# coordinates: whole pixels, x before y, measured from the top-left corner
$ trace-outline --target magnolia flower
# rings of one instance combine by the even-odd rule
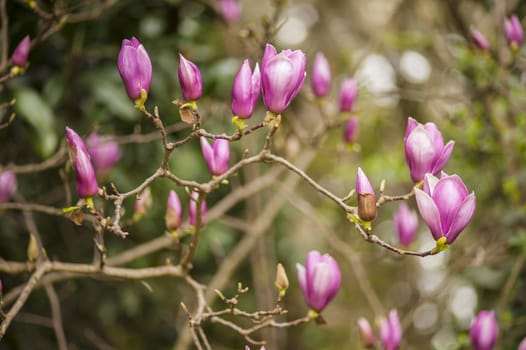
[[[253,73],[250,67],[249,61],[245,59],[235,78],[232,90],[232,111],[233,115],[243,119],[250,118],[254,110],[260,93],[261,77],[259,67],[257,63],[256,64]]]
[[[343,137],[345,143],[349,144],[353,143],[356,137],[356,135],[358,127],[358,118],[356,117],[350,117],[346,123],[345,125]]]
[[[401,341],[402,335],[402,330],[399,318],[396,310],[391,310],[389,314],[388,318],[385,318],[380,321],[380,336],[382,344],[384,350],[394,350],[398,349]]]
[[[401,203],[401,204],[397,212],[394,213],[394,220],[396,231],[398,235],[400,243],[407,246],[411,244],[414,238],[417,231],[418,225],[418,220],[416,212],[414,210],[410,210],[406,203]]]
[[[14,50],[11,58],[13,65],[20,67],[25,67],[27,64],[31,45],[30,44],[30,39],[29,35],[26,35],[20,42]]]
[[[67,127],[66,128],[66,136],[69,146],[69,152],[70,160],[75,171],[77,190],[78,193],[81,198],[86,198],[93,197],[98,191],[98,186],[95,174],[88,151],[81,137],[73,130]]]
[[[190,225],[195,226],[196,226],[197,220],[197,202],[199,194],[195,191],[191,192],[191,197],[189,205],[189,221]],[[203,200],[201,204],[201,226],[204,226],[206,222],[205,218],[206,218],[207,205],[206,204],[205,200]]]
[[[353,106],[358,94],[358,86],[356,81],[352,78],[348,78],[343,81],[341,85],[340,92],[340,112],[350,112],[353,110]]]
[[[292,51],[288,49],[284,50],[277,54],[276,50],[272,45],[267,44],[262,61],[261,72],[261,81],[264,104],[270,112],[277,114],[281,114],[289,105],[299,92],[305,79],[306,58],[304,54],[301,50]]]
[[[309,252],[304,266],[298,263],[296,264],[298,280],[306,302],[310,308],[319,313],[324,309],[337,293],[341,284],[341,276],[339,267],[336,261],[328,254],[321,255],[317,250]]]
[[[312,68],[311,79],[311,83],[314,94],[319,98],[324,97],[329,93],[330,86],[331,80],[331,73],[329,64],[323,53],[319,52],[316,55]]]
[[[166,226],[168,230],[174,230],[178,228],[181,224],[182,220],[182,207],[178,196],[175,191],[170,191],[167,202],[165,218]]]
[[[426,175],[424,182],[423,190],[415,188],[415,195],[419,211],[423,219],[429,228],[435,240],[439,240],[442,236],[447,238],[446,244],[451,244],[459,234],[470,222],[474,214],[476,206],[474,191],[470,195],[467,188],[459,176],[442,173],[440,180],[429,174]]]
[[[376,341],[374,333],[372,328],[369,322],[366,318],[360,317],[357,322],[360,335],[362,341],[362,345],[367,348],[374,348],[376,343]]]
[[[183,97],[188,101],[196,101],[200,99],[202,95],[202,79],[200,71],[198,67],[192,62],[184,58],[183,54],[179,54],[180,62],[179,60],[178,75],[180,84],[182,91]]]
[[[8,202],[16,191],[17,184],[15,172],[11,171],[6,171],[0,174],[0,203]]]
[[[375,219],[377,214],[376,205],[375,193],[373,188],[369,180],[365,174],[359,166],[357,171],[356,184],[356,192],[358,196],[358,215],[360,219],[367,222],[371,221]]]
[[[408,118],[408,123],[404,140],[404,145],[406,161],[410,170],[410,174],[413,181],[417,182],[423,180],[426,173],[430,173],[436,175],[446,164],[453,150],[455,142],[450,140],[445,146],[443,140],[441,133],[434,123],[427,123],[424,125],[412,118]]]
[[[526,350],[526,337],[524,338],[523,339],[519,345],[517,350]]]
[[[470,334],[471,343],[474,350],[489,350],[493,349],[498,337],[499,333],[499,328],[493,311],[480,311],[473,322],[471,326],[469,336]]]
[[[133,37],[130,40],[126,39],[123,40],[118,57],[117,65],[119,73],[124,83],[126,91],[130,99],[137,100],[145,99],[149,90],[152,77],[152,64],[149,55],[144,47],[137,38]]]
[[[504,29],[506,38],[508,42],[514,49],[518,49],[522,43],[523,37],[523,30],[520,21],[516,15],[512,15],[511,18],[505,20],[504,25]]]
[[[121,152],[118,143],[114,141],[100,136],[95,133],[93,133],[86,139],[87,149],[90,155],[94,167],[97,173],[104,175],[108,173],[111,168],[121,159]]]
[[[240,19],[241,13],[241,7],[239,3],[235,0],[221,0],[220,2],[219,9],[222,15],[227,22],[236,22]]]
[[[477,47],[481,50],[484,51],[489,51],[490,47],[490,45],[488,41],[484,35],[479,31],[475,29],[471,29],[471,31],[470,31],[472,39]]]
[[[230,155],[229,141],[224,139],[215,139],[212,147],[208,142],[205,137],[201,137],[200,140],[202,152],[207,165],[211,174],[215,176],[221,175],[228,170],[228,163]]]

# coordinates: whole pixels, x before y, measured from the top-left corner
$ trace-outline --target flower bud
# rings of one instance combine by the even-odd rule
[[[341,85],[340,94],[340,112],[350,112],[353,110],[353,106],[358,94],[358,86],[356,81],[352,78],[348,78],[343,81]]]
[[[219,8],[222,15],[225,20],[230,23],[239,21],[239,20],[241,16],[241,7],[239,3],[235,0],[221,0],[220,2],[220,6]]]
[[[68,149],[71,162],[75,171],[77,190],[78,193],[81,198],[86,198],[93,197],[98,191],[98,185],[93,167],[91,163],[90,156],[83,141],[75,131],[67,127],[66,128],[66,138],[69,145]]]
[[[197,201],[199,196],[198,192],[194,191],[191,194],[190,198],[189,209],[189,224],[195,227],[196,226],[197,214]],[[203,198],[203,200],[201,204],[201,226],[204,226],[206,223],[206,215],[207,207],[206,202]]]
[[[152,65],[148,54],[144,47],[137,38],[133,37],[129,40],[125,38],[122,42],[120,52],[119,51],[117,65],[119,73],[124,83],[126,91],[130,99],[136,101],[141,99],[143,104],[148,94],[152,77]]]
[[[499,328],[493,311],[480,311],[473,322],[470,329],[470,333],[469,333],[473,350],[489,350],[493,349],[498,337],[499,333]]]
[[[315,58],[312,69],[311,78],[311,83],[314,94],[319,98],[324,97],[329,93],[331,80],[331,73],[329,64],[326,58],[322,52],[318,52]]]
[[[202,152],[207,165],[211,174],[215,176],[221,175],[228,170],[228,163],[230,155],[229,141],[224,139],[215,139],[212,147],[208,142],[205,137],[201,137],[200,140]]]
[[[202,79],[201,74],[199,69],[192,61],[186,60],[182,54],[179,54],[180,60],[179,62],[178,73],[179,80],[182,91],[183,96],[186,101],[196,101],[200,99],[202,95]]]
[[[430,173],[434,175],[441,171],[451,156],[455,142],[450,140],[445,146],[440,131],[434,123],[427,123],[424,125],[412,118],[408,118],[408,122],[404,139],[404,146],[406,161],[407,162],[412,180],[416,182],[420,181],[424,179],[425,174]]]
[[[29,35],[26,35],[17,46],[14,51],[12,55],[12,64],[19,67],[25,67],[27,64],[31,46],[30,39]]]
[[[358,127],[358,118],[354,117],[350,117],[352,118],[349,118],[345,125],[343,137],[345,143],[349,144],[353,143],[356,137],[356,135]]]
[[[89,153],[94,167],[97,173],[102,176],[106,175],[111,169],[121,158],[121,152],[118,143],[109,139],[100,136],[93,132],[86,140],[88,153]]]
[[[520,21],[516,15],[512,15],[511,18],[505,20],[504,25],[504,29],[506,38],[510,46],[515,50],[519,48],[522,42],[523,38],[523,30]]]
[[[233,115],[243,119],[250,118],[254,110],[259,96],[260,90],[261,79],[259,67],[257,62],[253,73],[250,67],[249,61],[245,59],[235,78],[232,90],[232,111]]]
[[[39,258],[38,245],[35,237],[31,232],[29,235],[29,240],[27,248],[27,255],[28,261],[35,261]]]
[[[400,344],[402,336],[402,330],[399,318],[396,310],[391,310],[387,319],[385,318],[380,321],[380,336],[382,344],[384,350],[397,350]]]
[[[175,191],[170,191],[167,202],[165,218],[166,225],[167,229],[171,231],[177,229],[181,225],[182,219],[182,207],[178,196]]]
[[[476,206],[475,197],[474,193],[469,194],[467,187],[459,176],[442,173],[440,180],[430,174],[426,175],[424,182],[423,190],[415,189],[415,197],[420,214],[430,230],[436,241],[445,236],[447,244],[452,244],[459,234],[470,222],[474,214]]]
[[[362,317],[361,317],[357,320],[360,336],[362,341],[362,345],[366,348],[375,348],[376,342],[375,336],[372,328],[368,320]]]
[[[267,44],[262,61],[261,70],[261,82],[263,98],[264,103],[268,110],[275,114],[281,114],[298,94],[303,84],[306,74],[306,58],[304,53],[300,50],[291,51],[289,49],[281,51],[278,55],[275,48],[271,45]]]
[[[328,254],[321,255],[318,251],[312,251],[308,253],[305,265],[296,264],[298,280],[306,302],[309,307],[318,313],[322,311],[335,296],[340,288],[341,282],[341,275],[339,267],[336,261]]]
[[[414,210],[410,210],[406,203],[401,203],[401,204],[398,210],[394,215],[394,220],[396,231],[398,235],[400,243],[407,246],[411,244],[414,238],[417,231],[418,225],[418,218],[416,213]]]
[[[284,297],[289,286],[289,282],[288,277],[284,268],[282,264],[278,263],[277,265],[275,285],[279,293],[280,297]]]
[[[367,177],[359,166],[357,173],[356,184],[356,192],[358,196],[358,215],[360,219],[366,222],[369,222],[375,219],[377,214],[376,202],[374,190],[371,185]]]
[[[148,187],[143,190],[143,191],[137,198],[134,205],[134,221],[138,221],[152,206],[152,198],[151,191],[149,187]]]
[[[473,41],[478,48],[483,51],[489,51],[490,47],[490,45],[488,41],[484,35],[479,31],[475,29],[471,29],[470,34],[471,32],[471,37]]]
[[[16,191],[17,184],[16,177],[15,173],[11,171],[7,171],[0,174],[0,203],[8,202]]]

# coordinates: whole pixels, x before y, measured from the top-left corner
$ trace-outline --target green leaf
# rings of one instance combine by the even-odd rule
[[[16,100],[15,109],[18,115],[32,126],[37,136],[34,141],[34,146],[41,156],[45,158],[51,155],[56,149],[58,142],[58,138],[54,128],[55,122],[55,117],[52,110],[46,100],[42,99],[38,93],[32,89],[25,87],[19,87],[14,92]]]

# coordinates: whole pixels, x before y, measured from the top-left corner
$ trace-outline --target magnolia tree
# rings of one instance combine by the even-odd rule
[[[432,44],[447,47],[434,64],[440,72],[451,68],[455,83],[417,84],[419,70],[430,63],[414,50],[408,65],[400,58],[399,71],[409,82],[375,91],[372,69],[394,76],[392,65],[380,53],[388,48],[376,43],[357,56],[352,64],[337,63],[337,54],[312,38],[310,45],[286,44],[290,21],[332,14],[325,6],[274,1],[270,9],[224,0],[215,2],[163,4],[183,22],[177,30],[170,29],[158,8],[110,1],[64,4],[29,1],[10,6],[0,0],[3,39],[0,82],[4,88],[1,131],[4,151],[0,159],[0,209],[2,214],[0,260],[0,340],[8,348],[86,348],[137,348],[217,349],[422,348],[525,349],[525,304],[520,298],[520,278],[526,258],[524,222],[524,192],[525,106],[523,33],[520,16],[495,5],[499,22],[490,41],[475,26],[468,28],[461,7],[451,3],[443,10],[455,16],[459,34],[448,32],[435,38]],[[80,37],[100,25],[105,30],[117,30],[123,37],[106,41],[105,47],[85,45]],[[424,108],[404,107],[404,100],[425,103],[458,98],[440,117],[426,115]],[[49,56],[71,54],[71,61],[60,68]],[[488,230],[513,230],[492,242]],[[91,66],[98,74],[77,73],[76,64]],[[497,247],[506,258],[496,259],[485,248]],[[385,112],[401,116],[391,122],[379,122]],[[23,17],[40,23],[34,28],[21,22]],[[142,18],[121,16],[148,10]],[[495,293],[477,303],[477,293]],[[483,101],[480,105],[465,102],[471,98]],[[213,43],[206,48],[203,43],[208,37]],[[504,220],[507,210],[516,216]]]

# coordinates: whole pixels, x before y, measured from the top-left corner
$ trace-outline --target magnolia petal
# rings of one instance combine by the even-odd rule
[[[451,226],[446,234],[448,244],[452,243],[463,229],[467,226],[472,219],[476,208],[475,194],[472,192],[469,196],[465,198],[453,219],[452,225]]]
[[[434,175],[441,171],[449,159],[453,150],[455,143],[454,141],[449,141],[444,147],[441,152],[432,169],[431,173]]]
[[[444,235],[441,224],[440,215],[439,211],[432,198],[428,194],[421,190],[415,188],[415,196],[417,204],[420,214],[432,233],[433,237],[437,240]]]

